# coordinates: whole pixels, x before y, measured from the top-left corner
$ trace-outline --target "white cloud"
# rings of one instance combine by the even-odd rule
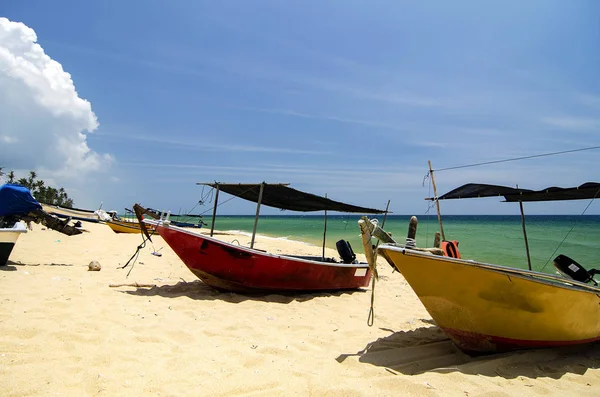
[[[589,118],[579,117],[548,117],[542,119],[542,122],[551,126],[565,129],[570,130],[594,130],[600,128],[600,119]]]
[[[99,125],[88,101],[79,97],[70,74],[64,71],[62,65],[47,55],[38,43],[35,31],[23,24],[0,17],[0,160],[4,169],[25,170],[37,170],[39,175],[44,178],[55,178],[60,183],[83,176],[89,172],[99,170],[113,163],[113,156],[98,154],[89,148],[86,141],[86,133],[92,133]]]

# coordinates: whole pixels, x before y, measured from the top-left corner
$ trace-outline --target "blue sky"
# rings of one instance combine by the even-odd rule
[[[24,1],[3,3],[0,15],[33,29],[44,52],[70,73],[78,96],[89,101],[99,126],[84,136],[90,150],[111,159],[79,180],[57,175],[54,179],[72,193],[78,207],[122,208],[136,202],[177,212],[193,208],[203,192],[194,182],[287,182],[300,189],[365,206],[384,208],[389,198],[395,214],[423,214],[426,210],[430,186],[422,183],[431,159],[434,169],[600,145],[600,1],[444,1],[434,2],[372,1],[220,1],[163,0],[82,2],[78,1]],[[467,182],[496,183],[537,189],[555,185],[570,186],[598,180],[599,149],[570,154],[436,173],[436,180],[440,194]],[[518,213],[518,207],[492,199],[442,203],[444,213]],[[581,213],[587,202],[528,204],[529,213]],[[253,214],[254,205],[234,200],[221,207],[220,213]],[[44,167],[37,159],[21,169]],[[593,203],[587,213],[600,213],[600,204]]]

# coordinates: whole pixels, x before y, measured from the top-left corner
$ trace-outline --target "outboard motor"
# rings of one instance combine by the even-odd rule
[[[339,254],[343,262],[344,263],[348,264],[352,263],[356,260],[356,256],[353,251],[349,242],[344,240],[340,240],[336,242],[336,247]]]
[[[595,269],[591,269],[588,271],[582,267],[582,266],[572,259],[564,255],[558,255],[554,260],[553,264],[558,271],[565,276],[573,279],[577,281],[587,283],[591,281],[597,286],[597,282],[592,278],[596,274],[600,274],[600,271]]]

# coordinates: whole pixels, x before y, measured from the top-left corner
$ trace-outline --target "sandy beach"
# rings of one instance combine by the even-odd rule
[[[383,260],[379,261],[380,280],[375,286],[375,322],[371,328],[367,324],[372,289],[338,293],[286,295],[246,295],[219,292],[206,286],[193,275],[158,235],[141,251],[134,268],[119,269],[133,254],[142,236],[115,234],[106,225],[85,223],[86,234],[68,237],[36,225],[18,241],[7,265],[0,268],[0,389],[5,396],[138,396],[145,395],[178,396],[294,395],[305,396],[535,396],[539,395],[596,396],[600,395],[600,345],[518,352],[475,358],[460,353],[437,327],[401,275],[390,268]],[[255,247],[275,252],[319,254],[321,247],[258,236]],[[248,236],[220,234],[220,239],[248,244]],[[112,287],[108,285],[138,282],[155,287]],[[88,271],[88,263],[94,259],[103,266],[100,272]],[[158,250],[163,256],[151,255]]]

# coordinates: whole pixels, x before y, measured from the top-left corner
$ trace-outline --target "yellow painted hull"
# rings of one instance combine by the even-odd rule
[[[569,345],[600,340],[600,288],[550,275],[434,255],[385,244],[378,248],[378,252],[403,275],[437,324],[443,329],[458,347],[469,353],[486,353],[525,348]]]
[[[116,233],[141,233],[140,223],[136,221],[126,221],[110,220],[105,223]],[[147,226],[150,232],[154,231],[154,228],[150,226]]]

